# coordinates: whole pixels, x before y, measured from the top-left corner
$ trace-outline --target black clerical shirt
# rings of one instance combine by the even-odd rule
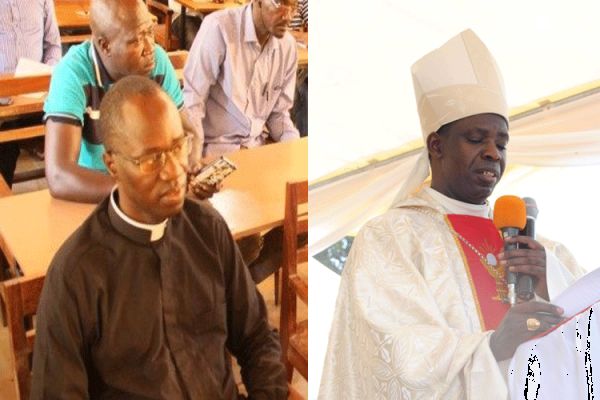
[[[230,353],[235,356],[242,368],[242,378],[252,399],[284,399],[288,393],[277,334],[269,328],[265,304],[248,273],[224,220],[209,206],[186,198],[182,212],[168,220],[162,237],[152,241],[150,231],[133,225],[126,221],[106,198],[85,222],[63,245],[54,258],[48,272],[38,310],[34,356],[32,399],[66,398],[191,399],[234,399],[239,396],[232,372]]]

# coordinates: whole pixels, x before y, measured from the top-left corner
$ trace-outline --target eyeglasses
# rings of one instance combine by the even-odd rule
[[[122,154],[123,153],[113,152],[113,153],[130,162],[138,166],[142,173],[150,173],[155,172],[161,169],[165,166],[167,159],[167,155],[170,154],[178,160],[183,160],[188,157],[191,151],[191,143],[192,135],[185,135],[177,139],[176,139],[170,149],[156,152],[133,158],[128,157]]]
[[[287,7],[288,11],[295,11],[297,7],[297,3],[296,1],[284,0],[270,0],[270,1],[273,5],[276,8]]]

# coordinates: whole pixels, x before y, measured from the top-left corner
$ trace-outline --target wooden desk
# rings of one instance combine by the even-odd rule
[[[289,31],[296,40],[297,44],[298,68],[304,68],[308,67],[308,32]]]
[[[237,152],[227,156],[237,165],[238,169],[224,181],[224,188],[211,199],[211,203],[221,212],[236,238],[259,232],[282,224],[284,219],[285,185],[286,181],[308,179],[308,139],[304,138],[291,142],[274,144]],[[64,241],[84,220],[96,205],[69,202],[55,199],[51,197],[48,190],[40,191],[0,198],[0,233],[26,276],[44,275],[53,256]]]
[[[206,14],[217,11],[227,8],[236,7],[246,3],[242,0],[226,0],[222,3],[216,3],[212,1],[182,0],[176,0],[182,7],[182,15],[183,13],[183,8],[189,9],[195,12]]]
[[[227,0],[222,3],[215,3],[211,1],[183,0],[174,0],[181,5],[181,14],[182,22],[180,25],[181,48],[186,49],[186,37],[185,33],[187,14],[187,9],[202,14],[207,14],[227,8],[236,7],[244,4],[244,0]]]
[[[298,47],[298,67],[308,67],[308,48],[306,48]]]
[[[273,144],[241,151],[226,156],[237,165],[238,170],[225,179],[223,189],[211,199],[211,202],[223,215],[236,239],[266,230],[283,224],[284,216],[286,182],[290,181],[305,180],[308,176],[308,137],[290,142]]]
[[[90,17],[89,12],[90,4],[89,0],[55,0],[55,9],[59,30],[72,29],[89,29],[90,25]]]
[[[22,95],[12,97],[13,103],[9,106],[0,106],[0,120],[5,118],[16,117],[32,113],[41,112],[43,109],[43,105],[45,98],[45,96],[41,98],[34,98]]]

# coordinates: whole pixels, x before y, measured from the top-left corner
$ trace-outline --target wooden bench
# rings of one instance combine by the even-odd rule
[[[8,97],[19,96],[39,92],[47,92],[50,81],[50,75],[40,75],[38,76],[14,77],[0,76],[0,97]],[[24,101],[16,101],[12,105],[0,107],[0,116],[10,118],[18,118],[33,113],[41,111],[43,103],[43,99],[26,99],[30,101],[30,107],[23,107]],[[6,130],[0,132],[0,143],[18,140],[29,139],[35,137],[39,137],[44,135],[43,125],[41,124],[24,128]]]
[[[47,91],[50,83],[50,75],[40,75],[38,76],[16,77],[0,77],[0,97],[13,97],[14,104],[0,107],[1,117],[7,119],[17,119],[37,112],[41,112],[43,104],[43,99],[23,96],[28,94]],[[0,143],[29,139],[44,136],[44,127],[40,118],[39,124],[21,128],[17,128],[0,131]],[[19,182],[42,177],[45,175],[44,168],[38,168],[33,170],[22,173],[16,174],[14,178],[14,182]]]

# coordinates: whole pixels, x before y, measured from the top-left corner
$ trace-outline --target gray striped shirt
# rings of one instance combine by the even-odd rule
[[[261,49],[257,36],[250,2],[247,6],[230,8],[212,13],[205,17],[191,48],[184,70],[184,99],[189,117],[198,135],[196,143],[204,143],[203,156],[222,155],[239,149],[259,146],[265,144],[264,127],[268,129],[270,137],[275,141],[293,140],[300,136],[290,117],[289,110],[293,104],[297,65],[297,50],[295,40],[287,31],[281,39],[272,36]]]
[[[19,58],[23,57],[53,65],[57,63],[61,57],[60,37],[52,0],[0,0],[0,73],[13,73],[16,68]]]
[[[296,14],[292,19],[290,23],[290,29],[297,30],[301,30],[304,26],[308,27],[308,0],[298,0]]]

